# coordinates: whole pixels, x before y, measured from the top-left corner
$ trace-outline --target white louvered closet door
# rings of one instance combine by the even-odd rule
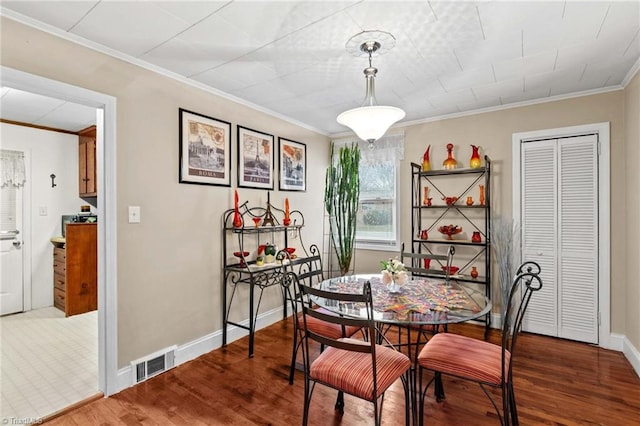
[[[525,143],[522,148],[523,244],[523,259],[538,261],[542,269],[543,289],[532,297],[524,327],[528,331],[596,344],[598,340],[598,303],[598,198],[597,139],[595,135],[583,136]]]
[[[558,311],[557,284],[556,274],[557,266],[557,220],[556,139],[523,144],[521,151],[522,159],[522,209],[521,236],[523,260],[532,260],[540,264],[543,287],[532,296],[523,325],[523,330],[546,335],[557,336]]]
[[[558,143],[559,151],[559,231],[558,235],[559,251],[558,289],[559,313],[558,337],[592,343],[598,343],[598,220],[597,139],[595,135],[559,139]]]

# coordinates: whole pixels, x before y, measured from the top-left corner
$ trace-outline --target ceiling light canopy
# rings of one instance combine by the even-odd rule
[[[391,125],[405,117],[405,113],[402,109],[395,107],[378,105],[375,96],[375,77],[378,70],[372,66],[372,57],[374,53],[380,54],[391,49],[395,44],[395,38],[389,33],[381,31],[364,31],[350,38],[346,45],[347,51],[359,56],[363,53],[368,54],[369,66],[364,71],[366,82],[366,95],[361,107],[348,110],[340,114],[337,118],[337,122],[352,129],[360,139],[369,142],[369,147],[373,149],[373,143],[385,134]]]

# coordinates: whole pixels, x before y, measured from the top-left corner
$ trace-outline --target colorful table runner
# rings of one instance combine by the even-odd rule
[[[374,309],[378,311],[391,311],[405,315],[412,311],[424,314],[430,312],[450,312],[455,310],[466,309],[476,311],[478,310],[477,304],[470,298],[464,290],[450,286],[446,286],[440,281],[416,278],[409,281],[402,287],[400,293],[390,293],[379,277],[373,277],[369,280],[371,284]],[[331,283],[331,290],[346,293],[356,293],[362,291],[362,286],[367,280],[359,277],[358,281],[344,282],[337,281]]]

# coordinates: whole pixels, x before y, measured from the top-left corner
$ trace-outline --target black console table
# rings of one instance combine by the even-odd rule
[[[235,208],[227,210],[223,215],[223,238],[222,247],[224,279],[222,283],[223,325],[222,344],[226,347],[228,327],[232,325],[247,330],[249,334],[249,357],[253,357],[255,328],[263,293],[266,288],[280,284],[283,272],[288,268],[298,263],[310,255],[302,240],[301,230],[304,226],[304,218],[300,211],[294,210],[289,213],[289,221],[285,220],[285,210],[276,208],[268,200],[265,207],[249,207],[247,202],[239,206],[237,214]],[[247,286],[249,290],[248,324],[230,321],[229,316],[237,291],[240,286]],[[278,250],[273,259],[265,259],[263,264],[257,264],[255,256],[257,248],[268,243],[275,245]],[[287,305],[283,291],[283,318],[287,318]],[[285,250],[291,246],[296,249],[292,255]],[[257,299],[256,305],[256,290],[258,290]]]

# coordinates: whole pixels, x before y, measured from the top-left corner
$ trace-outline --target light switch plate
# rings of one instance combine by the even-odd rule
[[[140,223],[141,221],[141,210],[139,206],[129,206],[128,209],[128,222],[131,223]]]

